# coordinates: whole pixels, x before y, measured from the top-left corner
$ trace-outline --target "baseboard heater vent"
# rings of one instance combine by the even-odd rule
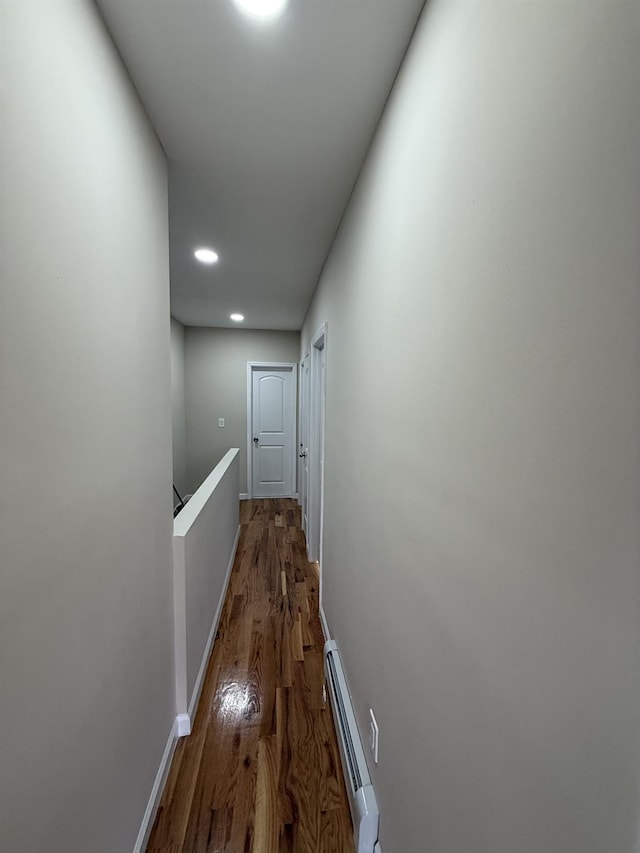
[[[356,853],[373,853],[378,837],[379,810],[367,766],[351,702],[337,645],[334,640],[329,640],[324,646],[326,679],[337,732],[347,792],[349,796],[356,846]]]

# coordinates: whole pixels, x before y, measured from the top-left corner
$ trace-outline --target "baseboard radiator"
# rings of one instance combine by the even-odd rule
[[[334,640],[328,640],[324,648],[326,680],[337,733],[347,791],[349,796],[356,846],[356,853],[373,853],[378,837],[379,810],[369,774],[355,717],[349,694],[337,645]]]

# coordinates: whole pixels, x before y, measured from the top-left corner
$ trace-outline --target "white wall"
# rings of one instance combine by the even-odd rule
[[[222,608],[240,531],[238,499],[239,483],[239,449],[231,448],[174,520],[173,552],[174,556],[174,589],[176,640],[176,680],[177,710],[179,714],[189,713],[192,721]]]
[[[638,812],[639,648],[638,598],[640,487],[640,110],[640,7],[638,3],[430,0],[304,324],[302,350],[323,320],[328,320],[328,371],[324,604],[330,627],[341,647],[364,732],[369,706],[374,708],[380,728],[380,764],[372,769],[382,813],[382,847],[404,853],[631,853],[635,848]]]
[[[247,361],[284,362],[298,362],[300,334],[296,332],[186,327],[186,340],[187,464],[189,491],[195,490],[230,447],[240,447],[240,490],[247,493],[246,431],[247,405]],[[225,428],[217,427],[219,417],[225,418]]]
[[[5,0],[0,5],[2,104],[0,236],[0,479],[0,849],[14,853],[131,852],[174,717],[172,625],[170,384],[169,380],[169,306],[166,167],[164,157],[93,4],[79,0],[48,2]]]
[[[172,316],[171,321],[171,381],[172,415],[173,478],[173,482],[183,498],[187,491],[186,462],[186,416],[185,393],[185,330],[183,325]],[[172,500],[177,504],[177,498],[173,495]]]

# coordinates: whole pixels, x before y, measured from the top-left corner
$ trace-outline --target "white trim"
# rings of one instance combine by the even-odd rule
[[[245,492],[239,494],[239,500],[241,501],[245,500],[249,500],[250,498],[249,494]]]
[[[252,371],[254,362],[247,362],[247,393],[246,416],[246,440],[247,444],[246,457],[246,486],[248,499],[253,498],[253,489],[252,478],[253,468],[252,461],[253,457],[252,448],[252,433],[253,429],[252,418]]]
[[[332,639],[327,620],[322,605],[320,605],[319,610],[320,619],[325,641],[326,642],[331,639]]]
[[[296,498],[300,506],[302,506],[302,474],[303,466],[300,461],[300,453],[303,446],[303,438],[301,431],[303,420],[303,404],[304,404],[302,391],[303,383],[304,361],[305,355],[300,361],[298,365],[298,375],[297,379],[298,385],[298,407],[296,431],[296,477],[297,491]]]
[[[231,552],[221,595],[217,606],[197,677],[195,683],[193,692],[189,704],[187,718],[189,722],[189,730],[185,734],[190,734],[191,728],[191,723],[194,719],[204,680],[212,648],[214,643],[223,606],[227,592],[230,578],[234,563],[241,530],[239,525]]]
[[[253,499],[253,433],[253,411],[252,400],[253,382],[252,378],[254,369],[272,369],[291,370],[295,379],[294,386],[294,399],[293,403],[294,421],[296,417],[298,389],[297,362],[258,362],[248,361],[247,366],[247,461],[246,467],[247,471],[247,499]],[[293,459],[292,476],[294,491],[297,487],[297,423],[294,422],[292,451]],[[291,497],[294,495],[285,495],[277,497]]]
[[[328,325],[325,321],[311,339],[310,386],[310,442],[311,464],[309,471],[309,480],[308,493],[310,505],[308,509],[308,522],[310,530],[306,531],[307,537],[307,555],[309,560],[318,562],[320,569],[320,601],[322,601],[322,576],[324,517],[324,472],[325,468],[326,397],[328,361],[327,357],[328,347]],[[324,359],[324,369],[321,374],[322,384],[317,387],[317,381],[320,374],[318,367],[320,357]],[[319,507],[315,507],[315,501],[316,496],[319,502]],[[319,478],[318,488],[316,493],[316,478]],[[317,547],[317,553],[312,552],[313,547]],[[318,531],[314,529],[317,521]],[[322,459],[322,468],[318,466]]]
[[[178,716],[173,721],[171,729],[150,794],[135,845],[133,853],[144,853],[148,842],[156,812],[160,801],[178,739]]]
[[[308,457],[310,446],[310,356],[308,350],[304,355],[300,363],[299,390],[299,426],[298,463],[298,480],[299,496],[298,501],[301,507],[301,526],[307,538],[308,530]],[[300,456],[300,451],[304,452],[304,457]]]

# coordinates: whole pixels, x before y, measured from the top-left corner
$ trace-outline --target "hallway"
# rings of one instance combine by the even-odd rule
[[[306,558],[304,534],[300,528],[300,510],[293,499],[242,501],[240,505],[241,534],[231,578],[192,733],[178,744],[146,853],[280,853],[350,853],[353,849],[350,818],[331,713],[323,695],[323,636],[318,613],[318,578]]]

